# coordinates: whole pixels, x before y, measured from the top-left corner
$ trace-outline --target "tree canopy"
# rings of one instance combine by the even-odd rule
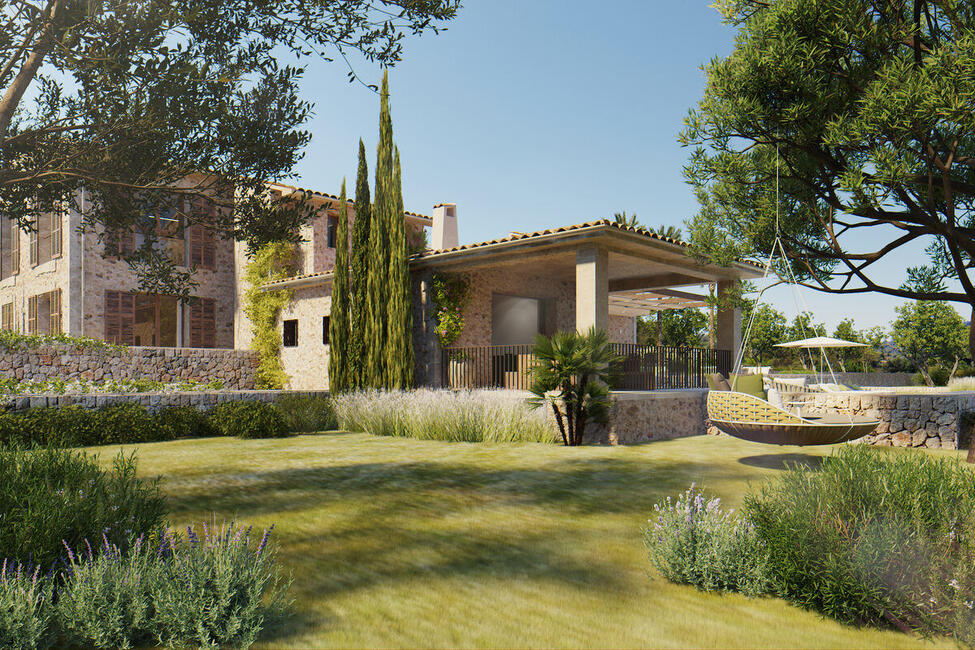
[[[779,233],[791,270],[803,285],[831,293],[879,292],[904,298],[955,301],[975,306],[975,287],[969,275],[975,256],[975,25],[975,0],[912,0],[887,4],[862,0],[720,0],[715,4],[727,23],[739,29],[734,51],[727,57],[713,59],[706,67],[707,87],[698,107],[690,112],[680,141],[695,148],[685,171],[702,207],[689,223],[690,240],[701,256],[724,264],[736,258],[766,259]],[[920,244],[927,248],[926,263],[907,269],[906,280],[880,271],[877,262],[910,251]],[[777,269],[783,277],[790,275],[784,266]]]
[[[296,239],[298,226],[311,215],[306,195],[297,194],[292,201],[269,203],[263,181],[289,176],[311,136],[303,127],[313,107],[300,96],[298,85],[309,60],[357,53],[368,61],[390,67],[402,58],[404,36],[440,30],[456,13],[460,0],[334,0],[254,2],[235,0],[90,1],[86,0],[0,0],[4,24],[0,31],[0,211],[27,230],[38,215],[68,206],[80,209],[79,189],[85,189],[84,228],[109,231],[142,226],[147,216],[184,208],[188,199],[207,197],[217,203],[217,209],[199,211],[223,235],[248,242],[252,250],[267,242]],[[153,246],[150,228],[145,245],[134,261],[144,280],[154,275],[177,291],[190,277],[165,272],[166,260]]]
[[[944,302],[932,301],[908,302],[897,309],[898,316],[892,326],[892,340],[902,354],[915,364],[929,386],[933,386],[934,382],[929,372],[929,366],[937,364],[950,369],[949,378],[954,375],[961,357],[966,353],[966,327],[962,318],[952,306]]]

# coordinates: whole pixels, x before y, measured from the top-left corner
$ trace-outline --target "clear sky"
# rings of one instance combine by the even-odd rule
[[[733,48],[734,30],[723,24],[708,0],[584,2],[576,0],[470,0],[442,34],[407,39],[404,60],[389,73],[394,136],[402,155],[406,209],[427,214],[437,202],[457,202],[461,242],[470,242],[611,216],[618,211],[634,212],[645,225],[678,225],[697,211],[697,204],[681,173],[690,152],[675,141],[688,110],[700,98],[705,81],[701,66],[714,56],[726,56]],[[312,63],[303,85],[304,95],[315,103],[315,114],[308,127],[315,136],[293,180],[302,186],[337,194],[343,176],[354,186],[358,138],[363,137],[373,163],[378,129],[378,96],[363,86],[347,82],[344,62]],[[835,296],[805,290],[801,299],[831,328],[842,318],[853,317],[860,328],[888,324],[899,301],[879,295]],[[881,275],[902,274],[904,266],[921,263],[919,251],[886,262]],[[796,313],[791,291],[775,289],[770,300],[791,319]],[[376,84],[382,75],[378,67],[353,59],[358,74]]]

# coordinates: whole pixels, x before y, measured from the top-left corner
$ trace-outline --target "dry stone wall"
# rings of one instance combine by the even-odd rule
[[[644,392],[640,391],[629,392],[621,391],[613,393],[608,426],[594,425],[587,428],[585,441],[589,443],[618,445],[706,434],[706,400],[707,390],[701,389],[680,390]]]
[[[99,383],[113,381],[141,379],[164,382],[172,382],[193,380],[204,382],[220,380],[227,389],[255,389],[257,358],[256,352],[248,350],[138,347],[97,347],[85,348],[66,343],[0,350],[0,376],[21,381],[41,381],[58,378],[66,381],[81,379]]]
[[[975,412],[975,392],[950,392],[938,394],[901,394],[890,392],[859,391],[855,392],[818,394],[812,397],[812,407],[830,413],[852,413],[876,418],[881,422],[875,433],[865,437],[864,442],[881,446],[914,447],[956,449],[968,446],[970,437],[970,414]]]
[[[168,407],[194,407],[200,410],[205,410],[221,403],[237,401],[259,401],[273,403],[286,396],[304,396],[322,398],[329,396],[326,391],[239,390],[232,391],[207,391],[193,392],[96,394],[84,393],[53,395],[22,395],[5,399],[1,405],[13,410],[41,407],[54,407],[77,405],[91,409],[122,403],[136,403],[152,410]]]

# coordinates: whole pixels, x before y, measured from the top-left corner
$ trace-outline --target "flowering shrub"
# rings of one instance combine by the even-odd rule
[[[368,391],[338,395],[333,398],[339,427],[344,430],[365,432],[377,435],[408,437],[422,439],[467,442],[555,442],[557,434],[546,412],[531,409],[522,397],[503,391],[482,390],[474,391],[454,391],[421,389],[407,392]]]
[[[447,347],[458,339],[464,328],[463,310],[466,306],[469,299],[470,287],[469,279],[466,275],[454,274],[434,274],[432,283],[434,299],[438,307],[436,316],[437,322],[435,329],[439,339],[441,347]]]
[[[39,566],[34,566],[32,570],[19,563],[4,560],[0,566],[0,647],[16,649],[47,648],[56,640],[52,630],[53,616],[52,596],[53,592],[53,582],[48,575],[41,573]]]
[[[282,615],[288,606],[287,593],[291,581],[282,579],[276,570],[275,551],[267,546],[271,530],[265,530],[255,549],[250,548],[250,528],[241,528],[231,524],[214,530],[203,524],[201,537],[188,528],[186,541],[166,530],[162,533],[158,553],[160,561],[150,589],[154,614],[152,625],[158,643],[171,647],[189,645],[207,648],[250,646],[264,627]]]
[[[41,381],[18,380],[7,377],[0,377],[0,395],[51,394],[80,393],[124,393],[157,392],[214,391],[223,389],[225,385],[219,380],[204,382],[193,380],[174,382],[162,382],[143,379],[127,380],[113,380],[97,383],[81,379],[66,380],[58,378],[54,378]]]
[[[86,538],[77,548],[65,543],[66,559],[63,569],[48,574],[4,562],[0,578],[0,647],[31,648],[54,646],[122,648],[160,644],[170,647],[249,647],[261,632],[285,614],[289,603],[286,597],[290,583],[277,573],[275,548],[268,546],[269,529],[254,547],[249,530],[230,525],[213,530],[204,525],[202,537],[189,527],[185,540],[168,529],[162,529],[155,544],[143,536],[131,539],[123,549],[104,536],[94,548]]]
[[[104,535],[119,543],[145,531],[158,528],[165,512],[165,505],[154,481],[147,482],[136,479],[136,464],[133,456],[118,455],[111,470],[102,469],[92,457],[76,451],[48,449],[32,451],[0,449],[0,557],[41,567],[42,572],[49,571],[64,555],[64,541],[76,547],[86,538],[97,539]]]
[[[938,635],[953,635],[966,645],[975,645],[975,491],[975,472],[955,461],[934,457],[919,451],[893,454],[863,445],[847,445],[825,460],[817,471],[797,465],[746,498],[745,509],[768,548],[774,581],[780,594],[800,606],[813,609],[844,622],[875,625]]]
[[[732,510],[723,510],[717,497],[706,499],[701,491],[693,485],[674,501],[669,497],[663,502],[655,505],[645,533],[645,540],[651,563],[668,579],[675,583],[694,585],[705,590],[730,590],[752,595],[766,594],[770,588],[768,555],[763,542],[756,533],[755,528],[744,516]]]

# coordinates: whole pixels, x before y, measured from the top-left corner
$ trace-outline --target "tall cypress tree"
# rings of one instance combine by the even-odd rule
[[[365,382],[364,373],[367,326],[366,328],[367,280],[369,265],[369,246],[371,215],[371,202],[365,146],[360,138],[359,146],[358,171],[355,198],[355,209],[352,233],[351,254],[351,329],[349,337],[349,356],[350,371],[349,376],[350,388],[359,388],[369,385]]]
[[[390,297],[388,323],[387,361],[390,374],[390,383],[393,388],[406,389],[412,387],[413,379],[412,313],[410,282],[408,262],[408,249],[402,192],[402,176],[398,146],[395,151],[392,188],[394,197],[395,210],[390,229],[390,258],[389,275]]]
[[[332,286],[329,328],[329,391],[334,394],[347,391],[351,386],[348,350],[350,326],[349,291],[349,242],[348,209],[345,178],[343,179],[340,196],[339,219],[336,236],[337,241]]]
[[[395,211],[395,195],[393,189],[393,151],[392,128],[389,110],[388,71],[383,77],[381,89],[380,136],[377,153],[374,210],[369,237],[369,270],[367,278],[368,295],[366,305],[366,343],[364,377],[366,386],[378,388],[390,388],[386,348],[389,329],[388,325],[389,283],[388,273],[390,256],[389,237],[392,215]]]

